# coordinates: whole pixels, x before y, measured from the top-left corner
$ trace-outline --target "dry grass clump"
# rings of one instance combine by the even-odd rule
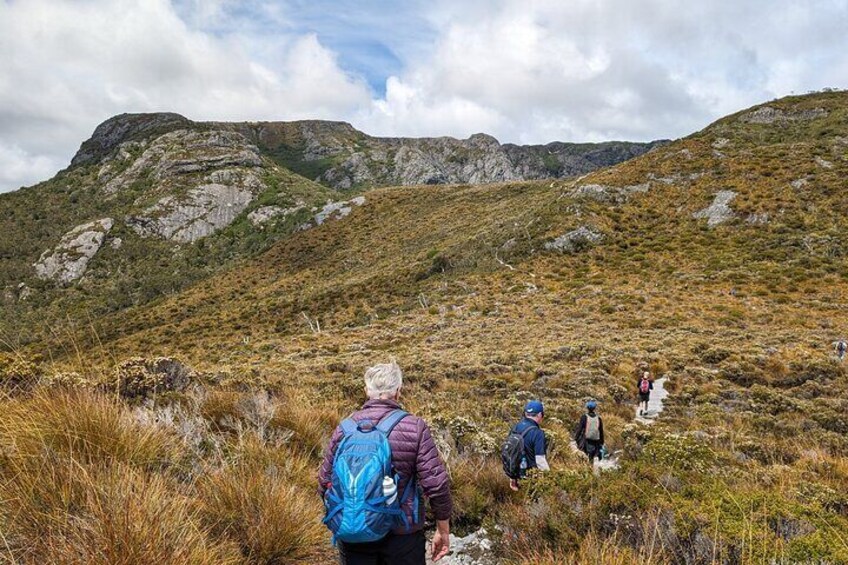
[[[4,401],[0,413],[0,497],[5,501],[0,512],[3,532],[14,559],[36,562],[102,562],[136,564],[159,562],[211,563],[232,562],[232,552],[222,545],[209,539],[200,526],[188,500],[180,494],[166,471],[181,460],[178,443],[165,432],[135,423],[128,411],[113,399],[102,395],[83,392],[43,390],[28,399]]]
[[[164,477],[147,475],[125,465],[116,464],[107,469],[84,476],[81,486],[85,489],[79,508],[67,509],[74,515],[72,519],[57,522],[37,538],[44,547],[39,557],[45,562],[90,564],[95,563],[125,564],[182,563],[197,565],[234,564],[241,560],[236,546],[226,540],[212,538],[202,525],[199,514],[190,499],[175,492],[173,485]]]
[[[292,478],[272,468],[265,468],[240,465],[202,477],[197,486],[203,520],[216,537],[235,540],[248,563],[278,564],[314,562],[321,553],[328,536],[326,528],[321,523],[322,507],[315,493],[300,489],[292,484]]]
[[[349,415],[331,403],[325,404],[315,399],[308,399],[298,396],[289,396],[285,401],[285,409],[277,410],[268,425],[273,429],[288,430],[293,434],[289,444],[299,452],[307,456],[317,456],[321,455],[323,448],[332,432],[342,419]]]
[[[114,398],[101,393],[46,387],[27,397],[4,399],[0,405],[0,528],[12,561],[39,562],[148,564],[153,563],[287,563],[320,562],[328,548],[328,535],[320,520],[323,507],[314,492],[317,458],[301,455],[286,444],[291,435],[275,435],[267,430],[275,410],[285,408],[261,393],[243,394],[235,402],[240,419],[237,428],[219,436],[193,409],[200,403],[131,409]],[[216,449],[198,449],[196,444],[216,445]]]

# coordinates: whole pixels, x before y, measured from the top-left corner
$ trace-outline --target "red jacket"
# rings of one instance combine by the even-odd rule
[[[401,420],[394,428],[388,438],[392,451],[392,462],[396,472],[400,475],[398,493],[403,493],[410,477],[415,476],[419,490],[429,499],[436,520],[449,520],[452,510],[452,502],[447,471],[440,457],[427,424],[420,418],[410,414]],[[337,426],[326,449],[318,477],[319,485],[319,493],[323,496],[327,484],[332,481],[332,467],[336,449],[343,436],[341,428]],[[367,419],[377,422],[390,412],[401,406],[393,400],[368,400],[361,409],[351,416],[356,422]],[[423,528],[424,504],[418,504],[419,513],[417,524],[413,525],[413,496],[402,505],[411,526],[410,532],[399,528],[396,533],[410,533]]]

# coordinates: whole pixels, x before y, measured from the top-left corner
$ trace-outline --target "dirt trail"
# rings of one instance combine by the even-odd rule
[[[640,414],[640,409],[638,405],[635,409],[634,421],[643,424],[653,424],[664,409],[664,401],[668,396],[668,392],[665,386],[667,378],[663,377],[654,382],[654,387],[650,395],[647,412]],[[605,459],[594,463],[594,472],[597,474],[603,471],[615,470],[619,468],[619,464],[620,450],[612,453]],[[577,445],[572,444],[575,450]]]

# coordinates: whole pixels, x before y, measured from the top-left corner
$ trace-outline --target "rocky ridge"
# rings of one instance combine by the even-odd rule
[[[291,122],[204,123],[191,121],[176,114],[124,114],[110,119],[99,126],[73,159],[72,166],[100,162],[113,156],[121,157],[135,143],[143,143],[144,139],[172,131],[185,129],[242,135],[265,156],[303,176],[337,190],[352,190],[381,186],[432,184],[481,184],[506,181],[567,177],[582,174],[638,156],[665,142],[657,141],[647,143],[611,142],[584,144],[555,142],[544,145],[501,144],[492,136],[479,133],[462,140],[449,137],[427,138],[397,138],[373,137],[357,130],[347,123],[310,120]]]

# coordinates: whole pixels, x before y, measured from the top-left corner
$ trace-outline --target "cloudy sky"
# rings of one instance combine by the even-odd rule
[[[196,120],[284,120],[314,118],[346,120],[369,134],[414,136],[492,134],[504,142],[528,143],[675,138],[696,131],[722,115],[786,94],[848,85],[848,0],[718,0],[700,3],[663,0],[0,0],[0,192],[47,179],[64,166],[98,123],[120,112],[174,111]]]

